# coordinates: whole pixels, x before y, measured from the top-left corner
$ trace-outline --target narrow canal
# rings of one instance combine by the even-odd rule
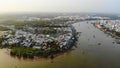
[[[42,59],[36,60],[38,59],[32,60],[20,60],[13,58],[9,56],[6,49],[1,49],[0,52],[0,68],[120,68],[120,45],[115,43],[114,42],[115,39],[110,36],[109,36],[93,26],[92,24],[84,22],[80,22],[73,24],[75,27],[77,31],[82,33],[80,34],[77,42],[77,49],[75,46],[72,50],[72,51],[65,53],[57,57],[53,60],[47,59]]]

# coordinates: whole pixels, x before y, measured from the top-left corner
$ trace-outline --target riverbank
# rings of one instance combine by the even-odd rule
[[[106,34],[99,30],[94,27],[92,23],[91,25],[88,21],[88,25],[86,22],[78,22],[73,25],[77,31],[78,32],[82,32],[78,39],[78,41],[76,41],[76,44],[77,48],[72,47],[72,51],[67,51],[64,53],[59,53],[57,57],[56,57],[52,60],[49,58],[41,58],[27,59],[19,59],[16,57],[10,57],[10,55],[5,55],[7,54],[2,51],[0,53],[1,54],[0,61],[0,68],[16,68],[14,67],[21,68],[119,68],[120,64],[119,65],[120,59],[119,61],[120,53],[120,45],[115,43],[114,44],[111,42],[114,42],[114,38],[111,37],[106,35]],[[99,43],[101,43],[101,45],[96,45]],[[93,35],[95,35],[95,38],[93,38]],[[88,28],[89,25],[89,30]],[[79,25],[80,23],[80,27]]]
[[[18,58],[30,58],[30,59],[33,59],[34,57],[43,57],[43,58],[50,58],[53,59],[56,56],[56,54],[63,53],[70,50],[74,45],[77,39],[76,34],[77,34],[75,28],[72,25],[70,27],[71,28],[71,32],[69,32],[68,34],[65,34],[65,36],[61,36],[60,38],[58,38],[58,40],[56,40],[52,37],[52,39],[50,39],[51,37],[50,38],[49,37],[46,37],[45,39],[48,38],[49,41],[45,42],[42,43],[42,44],[39,44],[37,42],[36,43],[34,42],[34,44],[33,44],[33,40],[32,39],[30,40],[30,38],[32,38],[32,37],[28,37],[28,39],[23,38],[23,37],[19,39],[19,38],[14,38],[17,39],[14,41],[19,40],[20,41],[20,39],[23,39],[21,41],[25,40],[26,43],[27,43],[27,41],[31,41],[31,42],[28,42],[30,45],[29,47],[28,44],[27,45],[25,44],[25,46],[23,46],[24,44],[22,46],[20,42],[17,43],[14,43],[14,44],[8,44],[9,42],[10,41],[10,43],[11,43],[11,41],[13,41],[12,39],[11,41],[9,40],[4,41],[3,40],[1,42],[3,44],[5,42],[5,45],[1,45],[2,48],[10,48],[11,50],[10,50],[10,54],[11,56],[17,56]],[[39,40],[38,41],[41,42],[42,38],[38,38]],[[23,36],[24,34],[27,34],[23,32]],[[17,36],[19,37],[19,34]],[[13,37],[10,37],[10,39]],[[61,37],[63,37],[62,39]],[[35,45],[37,43],[37,45]],[[60,40],[61,39],[61,41]],[[62,26],[61,26],[62,27]],[[56,27],[55,27],[56,28]],[[20,34],[21,35],[21,34]],[[42,35],[43,36],[43,35]],[[9,39],[9,38],[8,39]],[[31,40],[32,40],[32,41]],[[31,43],[31,44],[30,44]],[[62,44],[63,43],[63,44]],[[65,43],[65,44],[64,44]]]
[[[120,32],[114,31],[116,30],[111,30],[103,25],[101,25],[98,23],[93,23],[94,26],[102,31],[107,34],[111,36],[116,39],[116,42],[120,44]]]

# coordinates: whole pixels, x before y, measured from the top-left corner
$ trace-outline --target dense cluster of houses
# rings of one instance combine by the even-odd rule
[[[64,48],[65,49],[69,48],[71,44],[72,44],[74,39],[73,35],[73,31],[72,31],[71,27],[67,28],[69,27],[65,28],[64,27],[64,31],[68,32],[67,33],[60,35],[56,37],[54,37],[48,34],[49,35],[39,34],[35,34],[28,32],[27,32],[20,30],[16,30],[14,35],[10,34],[11,33],[6,34],[5,38],[8,38],[2,42],[2,44],[3,46],[7,44],[8,45],[13,45],[13,44],[17,46],[21,46],[30,47],[37,49],[49,49],[47,48],[51,47],[51,45],[47,43],[55,41],[56,42],[55,45],[57,45],[60,49]],[[62,29],[63,31],[63,28]]]
[[[116,42],[116,43],[120,44],[120,20],[102,20],[100,21],[98,22],[100,23],[94,23],[95,26],[103,31],[108,34],[117,39],[115,40]]]
[[[117,32],[120,32],[120,20],[102,20],[99,22],[102,26],[103,25],[111,30],[113,30]]]

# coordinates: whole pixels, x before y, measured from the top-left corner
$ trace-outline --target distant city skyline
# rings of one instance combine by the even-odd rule
[[[18,12],[88,12],[103,13],[120,13],[120,8],[119,6],[120,0],[0,0],[0,13]]]

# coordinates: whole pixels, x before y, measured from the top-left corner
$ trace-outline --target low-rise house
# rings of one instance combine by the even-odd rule
[[[42,47],[40,46],[33,46],[34,49],[42,49]]]

